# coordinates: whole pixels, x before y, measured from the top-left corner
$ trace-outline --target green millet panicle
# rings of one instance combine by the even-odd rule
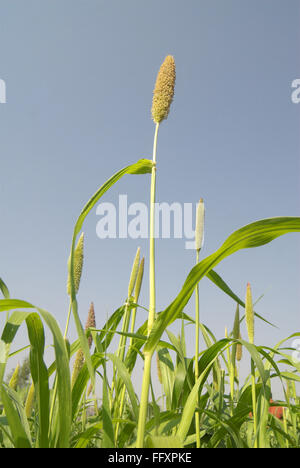
[[[79,239],[74,252],[74,278],[75,292],[77,293],[79,289],[80,281],[82,272],[84,253],[84,233],[82,233]],[[71,295],[71,288],[70,275],[68,276],[67,289],[68,295]],[[69,258],[68,264],[70,263],[70,259]]]
[[[253,344],[254,342],[254,314],[251,289],[249,282],[247,285],[246,297],[245,304],[245,316],[247,328],[249,342]]]
[[[132,296],[137,277],[140,259],[140,246],[137,250],[135,258],[133,264],[130,279],[128,289],[128,298],[130,298]]]
[[[72,377],[72,388],[77,378],[79,373],[83,366],[85,361],[84,356],[83,350],[80,348],[77,352],[73,368]],[[89,328],[95,328],[96,324],[94,306],[93,302],[92,301],[89,311],[85,327],[85,331]],[[92,342],[92,336],[89,336],[88,339],[89,348],[91,348]]]
[[[144,270],[144,262],[145,260],[143,256],[142,258],[139,267],[137,275],[134,293],[134,298],[136,302],[138,301],[140,293],[143,278]]]
[[[234,322],[233,331],[233,339],[239,339],[240,331],[240,320],[239,305],[237,304]],[[236,363],[237,343],[233,343],[232,348],[232,364],[234,367]]]
[[[175,85],[176,74],[175,61],[173,56],[168,55],[165,59],[161,66],[157,76],[156,82],[153,94],[152,109],[152,118],[155,123],[159,123],[167,118],[173,98]]]

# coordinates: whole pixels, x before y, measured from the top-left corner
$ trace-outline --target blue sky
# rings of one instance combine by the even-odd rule
[[[161,126],[158,144],[157,202],[196,203],[200,197],[204,198],[206,209],[205,241],[202,256],[208,255],[217,249],[230,233],[242,226],[259,219],[275,216],[299,216],[299,106],[291,102],[291,82],[300,76],[299,49],[299,28],[300,6],[299,1],[259,0],[191,0],[184,2],[171,0],[143,2],[137,0],[103,1],[98,0],[2,1],[0,24],[0,78],[6,81],[8,103],[0,105],[1,168],[0,175],[0,213],[1,217],[0,246],[0,275],[7,284],[13,297],[27,300],[50,311],[64,328],[68,305],[66,290],[67,263],[73,226],[83,205],[102,183],[116,171],[142,157],[151,157],[154,128],[150,113],[153,88],[157,72],[165,56],[171,54],[175,57],[177,72],[175,96],[169,117]],[[239,296],[244,297],[247,282],[251,282],[254,299],[264,294],[256,310],[279,327],[275,329],[257,321],[256,343],[270,345],[299,330],[299,235],[290,233],[261,248],[238,252],[221,263],[216,270]],[[94,300],[98,326],[124,301],[132,262],[136,249],[140,245],[148,268],[148,241],[127,239],[101,240],[96,236],[97,215],[94,209],[84,225],[86,241],[84,270],[79,295],[80,314],[84,323],[90,302]],[[195,261],[194,252],[185,250],[182,239],[157,240],[157,308],[161,311],[174,299]],[[231,327],[235,304],[205,278],[200,284],[201,318],[219,338],[224,336],[224,326]],[[128,176],[120,181],[102,200],[117,204],[119,194],[127,194],[129,203],[149,201],[150,176]],[[146,272],[140,303],[148,306],[148,276]],[[193,332],[187,328],[189,356],[193,354]],[[19,345],[27,343],[26,328],[18,333]],[[193,299],[185,311],[194,314]],[[138,325],[145,319],[144,312],[139,311]],[[76,337],[73,324],[70,338]]]

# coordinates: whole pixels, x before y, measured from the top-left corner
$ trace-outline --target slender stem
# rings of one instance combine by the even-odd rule
[[[64,339],[66,339],[68,331],[69,324],[70,320],[71,310],[72,307],[71,298],[70,301],[68,313],[67,319],[66,326],[64,334]]]
[[[49,418],[50,422],[50,428],[51,426],[54,413],[55,404],[57,392],[57,376],[55,376],[54,384],[52,394],[52,398],[50,408],[50,414]],[[68,314],[67,319],[66,326],[64,334],[64,339],[66,339],[68,330],[71,312],[71,298],[70,300]]]
[[[257,414],[256,395],[255,376],[255,368],[253,360],[251,358],[251,364],[252,384],[252,404],[253,410],[254,438],[254,448],[258,448],[257,437]]]
[[[156,189],[156,159],[157,141],[159,125],[158,122],[156,125],[154,138],[153,151],[153,161],[154,165],[152,169],[151,180],[150,205],[150,241],[149,264],[149,289],[150,293],[149,302],[148,330],[148,336],[152,328],[155,317],[156,298],[155,277],[155,205],[156,195],[155,197]]]
[[[231,416],[233,416],[234,406],[234,377],[235,369],[233,363],[233,350],[230,354],[230,350],[228,346],[227,350],[228,370],[230,386],[230,408]],[[225,337],[228,338],[228,335]]]
[[[128,305],[129,305],[129,298],[127,298],[124,307],[125,307],[124,312],[122,327],[122,333],[127,333],[128,331],[129,322],[130,318],[130,313]],[[117,351],[117,355],[122,361],[124,360],[124,356],[127,336],[121,335],[119,341],[119,343]],[[113,378],[110,392],[111,396],[112,396],[114,389],[117,388],[116,369],[115,364],[113,367]]]
[[[138,427],[137,437],[136,448],[143,448],[144,442],[144,436],[146,421],[148,404],[148,400],[150,380],[152,354],[153,353],[145,355],[144,366],[144,370],[141,395],[140,404],[139,416]]]
[[[132,315],[131,324],[130,333],[134,333],[136,317],[136,314],[137,308],[134,308],[132,311]],[[133,338],[131,335],[129,342],[129,349],[132,345],[133,343]],[[135,297],[135,302],[137,302],[136,298]]]
[[[125,305],[125,310],[122,327],[122,333],[127,333],[128,331],[130,319],[129,298],[127,298]],[[121,335],[119,343],[119,346],[117,354],[119,358],[123,361],[124,359],[125,350],[127,338],[126,335]]]
[[[287,419],[287,412],[286,414],[287,408],[283,408],[283,423],[284,431],[287,435],[288,434]],[[287,438],[285,441],[286,448],[289,448],[289,442]]]
[[[156,183],[156,160],[157,142],[159,123],[156,123],[153,147],[153,164],[151,178],[150,205],[150,222],[149,231],[150,240],[149,263],[149,304],[148,327],[148,337],[155,321],[156,303],[155,276],[155,205]],[[145,354],[142,388],[140,404],[137,438],[137,448],[143,448],[145,428],[147,413],[149,391],[151,371],[151,363],[153,352]]]
[[[199,376],[198,357],[199,359],[199,331],[200,323],[199,300],[199,284],[197,283],[195,294],[195,316],[196,326],[195,349],[195,381],[197,381]],[[201,444],[200,439],[200,416],[198,410],[195,414],[196,437],[196,447],[199,448]],[[197,248],[196,255],[196,264],[200,263],[199,262],[199,251]],[[198,407],[199,405],[199,394],[198,396]]]
[[[126,389],[124,384],[122,390],[120,408],[119,415],[119,419],[122,419],[123,410],[125,401],[125,393]],[[136,316],[136,312],[137,308],[132,309],[132,315],[130,333],[134,333],[135,324]],[[120,423],[118,422],[117,422],[115,434],[115,439],[117,442],[119,427]],[[130,337],[129,346],[129,350],[132,345],[133,341],[133,337]],[[138,299],[135,295],[134,300],[134,302],[137,303]]]
[[[122,388],[120,399],[120,405],[121,406],[117,405],[117,410],[118,418],[121,420],[124,406],[125,391],[126,389],[124,382],[120,388],[118,385],[118,380],[116,384],[116,389]],[[129,298],[127,298],[125,308],[125,312],[123,321],[122,332],[127,333],[128,331],[130,319],[130,311],[128,306],[129,304]],[[122,335],[120,340],[117,354],[121,361],[124,361],[125,348],[126,344],[126,336]],[[115,440],[117,441],[120,423],[117,421],[115,432]],[[113,380],[112,384],[113,386],[114,382]]]
[[[49,420],[49,425],[50,429],[52,427],[52,423],[54,414],[55,405],[57,390],[57,375],[55,375],[54,385],[53,386],[51,403],[50,407]]]
[[[230,361],[229,365],[230,373],[230,400],[231,412],[231,416],[233,416],[234,408],[234,384],[235,368]]]

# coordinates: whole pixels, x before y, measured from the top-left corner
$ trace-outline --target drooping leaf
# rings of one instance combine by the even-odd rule
[[[74,279],[74,270],[75,266],[74,261],[76,239],[83,225],[85,219],[89,213],[102,196],[123,176],[126,174],[143,174],[151,172],[153,163],[149,160],[145,159],[141,159],[136,163],[126,167],[115,174],[102,185],[90,199],[83,208],[75,224],[72,240],[69,265],[70,291],[72,311],[78,335],[90,375],[93,387],[95,383],[95,378],[87,339],[85,335],[83,327],[81,323],[78,311],[78,306],[76,296],[76,291]]]
[[[261,220],[245,226],[231,234],[219,249],[211,255],[200,262],[191,270],[180,292],[172,303],[160,314],[153,327],[144,349],[145,352],[153,352],[164,330],[181,314],[183,309],[188,302],[198,282],[206,275],[219,263],[225,258],[241,249],[261,246],[266,244],[278,237],[284,234],[294,232],[300,232],[300,217],[280,217],[278,218],[272,218]]]

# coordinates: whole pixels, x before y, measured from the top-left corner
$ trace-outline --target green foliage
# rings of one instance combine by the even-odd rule
[[[76,249],[77,240],[87,216],[104,194],[125,175],[157,174],[155,160],[142,159],[117,172],[100,187],[83,208],[74,226],[68,268],[70,306],[64,335],[52,314],[24,300],[12,298],[4,281],[0,278],[0,312],[6,312],[5,322],[0,337],[0,446],[20,448],[83,448],[88,447],[109,448],[145,446],[152,448],[194,447],[217,448],[248,448],[257,447],[300,448],[300,398],[297,392],[297,385],[300,380],[300,365],[283,346],[285,342],[300,336],[300,332],[281,341],[272,348],[256,345],[254,341],[254,323],[256,319],[267,321],[253,310],[252,300],[242,301],[213,269],[224,259],[242,249],[262,246],[285,234],[300,232],[300,217],[282,217],[259,220],[241,228],[231,234],[216,251],[196,264],[186,278],[180,291],[166,309],[158,313],[155,309],[155,294],[154,281],[150,292],[152,297],[149,318],[135,331],[135,314],[142,306],[138,303],[144,268],[144,259],[140,260],[140,250],[136,258],[129,283],[128,298],[98,329],[90,325],[86,331],[82,325],[76,296],[79,286]],[[186,348],[185,325],[196,324],[184,311],[198,284],[205,275],[233,301],[233,331],[218,341],[211,330],[200,322],[195,334],[202,333],[205,346],[197,355],[187,356]],[[30,353],[16,373],[19,381],[10,387],[6,371],[11,357],[25,351]],[[237,346],[243,346],[244,356],[251,364],[251,374],[242,382],[236,360]],[[162,395],[157,395],[154,390],[151,362],[153,354],[157,354]],[[12,352],[12,345],[16,343],[16,335],[21,326],[27,328],[28,342],[25,348]],[[145,367],[142,396],[137,396],[133,374],[139,364]],[[250,333],[250,342],[240,339],[240,307],[246,308],[246,319]],[[281,385],[284,397],[281,402],[271,402],[271,393],[274,380]],[[77,338],[72,344],[66,339],[70,314],[76,325]],[[84,355],[71,384],[71,362],[78,351]],[[54,361],[48,366],[45,361],[45,350],[49,345],[54,350]],[[180,334],[176,337],[168,326],[179,320]],[[154,238],[151,238],[152,253],[150,257],[151,271],[154,272]],[[119,337],[119,349],[112,348]],[[50,343],[45,343],[48,335],[52,338]],[[90,346],[92,334],[94,348]],[[168,341],[162,340],[165,332]],[[34,394],[36,403],[31,405]]]

